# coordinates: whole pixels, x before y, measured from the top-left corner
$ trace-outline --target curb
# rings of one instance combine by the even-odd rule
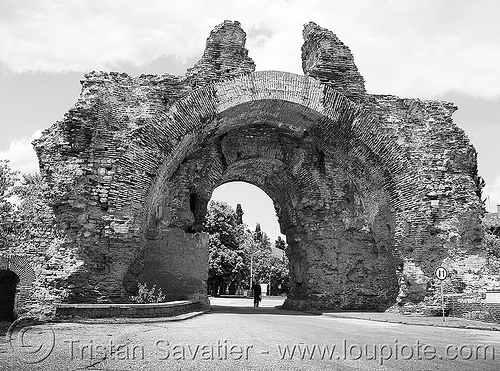
[[[437,322],[432,323],[424,322],[419,322],[407,321],[400,319],[384,319],[368,317],[362,317],[351,315],[340,314],[334,313],[322,313],[321,315],[329,317],[337,318],[354,319],[370,321],[390,323],[409,325],[420,326],[429,326],[445,328],[470,329],[489,331],[500,331],[500,324],[498,327],[492,326],[490,327],[486,326],[482,326],[471,324],[456,324],[448,322],[441,323]]]
[[[93,324],[122,324],[143,323],[166,322],[174,322],[187,320],[210,312],[208,308],[207,310],[203,310],[186,313],[181,314],[176,316],[162,317],[125,317],[103,318],[81,318],[76,317],[68,319],[55,320],[49,322],[56,323],[64,323],[68,322],[70,323]]]

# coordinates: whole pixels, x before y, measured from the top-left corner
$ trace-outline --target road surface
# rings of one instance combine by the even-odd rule
[[[146,321],[134,323],[108,324],[57,323],[22,328],[11,343],[4,339],[4,352],[0,353],[0,370],[243,370],[444,370],[500,370],[500,332],[396,324],[309,314],[278,309],[279,300],[264,298],[260,308],[253,308],[251,299],[222,299],[213,300],[212,312],[183,321]]]

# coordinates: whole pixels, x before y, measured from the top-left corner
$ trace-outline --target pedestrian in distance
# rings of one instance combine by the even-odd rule
[[[254,303],[254,307],[258,307],[260,302],[262,298],[261,295],[261,287],[258,281],[255,281],[252,287],[253,291]]]

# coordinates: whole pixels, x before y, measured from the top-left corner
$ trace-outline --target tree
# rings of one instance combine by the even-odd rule
[[[235,212],[230,205],[224,202],[216,201],[211,201],[208,206],[204,230],[210,234],[209,239],[209,271],[208,284],[209,292],[213,295],[217,295],[225,292],[228,286],[230,293],[235,293],[237,288],[241,283],[244,278],[246,269],[245,256],[241,243],[240,233],[241,229],[237,224],[235,218]]]
[[[235,218],[235,211],[230,205],[225,202],[217,201],[210,201],[207,210],[204,226],[204,231],[212,235],[218,233],[220,241],[224,246],[234,250],[238,248],[238,230]]]
[[[289,278],[288,261],[285,255],[274,255],[270,239],[268,235],[261,228],[259,223],[257,223],[255,231],[249,234],[253,237],[247,239],[245,252],[252,256],[248,259],[252,261],[252,278],[262,283],[270,283],[270,292],[274,293],[287,291]],[[283,243],[285,242],[281,239]]]
[[[223,245],[220,241],[218,234],[214,234],[209,237],[209,275],[208,282],[211,293],[215,296],[226,291],[226,287],[230,286],[234,286],[235,281],[238,282],[241,276],[241,272],[244,268],[243,257],[238,251],[232,250]]]
[[[243,212],[239,203],[236,208],[236,212],[227,202],[211,201],[208,206],[204,227],[204,231],[209,233],[209,267],[208,288],[209,294],[218,295],[227,291],[231,294],[236,293],[237,287],[250,289],[250,275],[264,283],[270,281],[275,292],[279,285],[286,290],[288,283],[288,268],[286,258],[274,256],[272,250],[272,244],[270,238],[261,228],[258,222],[254,231],[249,230],[245,224],[240,220]],[[282,243],[278,242],[282,246],[285,242],[281,239]]]
[[[275,247],[281,250],[285,251],[286,247],[286,242],[280,237],[282,236],[278,236],[278,237],[275,242]]]
[[[9,199],[13,194],[12,190],[15,184],[19,180],[18,177],[19,172],[10,169],[8,160],[0,160],[0,249],[5,248],[12,239],[16,228],[15,210],[14,206]]]
[[[38,172],[31,174],[23,174],[20,184],[13,187],[13,193],[19,198],[20,202],[15,213],[17,221],[17,234],[19,240],[23,239],[30,240],[33,235],[48,232],[54,232],[55,218],[52,209],[49,205],[45,195],[48,190],[48,186]]]
[[[242,209],[241,204],[238,203],[236,207],[235,220],[237,225],[243,225],[243,220],[242,218],[244,213]]]
[[[253,273],[254,265],[254,254],[259,250],[260,244],[256,241],[255,237],[255,233],[250,230],[246,228],[242,228],[240,235],[240,245],[243,250],[247,269],[244,271],[248,274],[243,277],[243,286],[249,289],[251,288],[252,284],[251,280],[253,279],[254,271]]]
[[[254,240],[257,242],[261,242],[262,240],[263,235],[261,229],[260,223],[257,222],[254,234]]]
[[[254,275],[255,279],[262,283],[266,283],[270,284],[269,289],[271,294],[275,293],[288,292],[289,277],[288,260],[285,256],[278,256],[274,255],[270,247],[266,248],[267,245],[263,245],[254,255]],[[264,231],[263,233],[263,238],[269,240]]]

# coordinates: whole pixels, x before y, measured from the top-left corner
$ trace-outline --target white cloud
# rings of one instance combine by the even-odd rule
[[[41,136],[42,130],[36,130],[29,139],[25,138],[13,140],[10,144],[9,149],[4,151],[0,151],[0,159],[6,159],[10,161],[9,165],[12,170],[18,170],[22,173],[33,173],[39,171],[38,160],[35,152],[31,143],[35,139],[39,138]]]
[[[486,199],[486,207],[487,211],[493,212],[497,212],[497,205],[500,205],[500,174],[494,180],[493,184],[486,184],[483,189],[482,198]]]
[[[53,72],[68,71],[110,70],[126,63],[134,65],[145,65],[163,55],[173,55],[184,60],[201,55],[205,41],[214,26],[226,19],[238,20],[249,34],[247,45],[258,69],[273,69],[301,73],[300,49],[302,25],[312,20],[337,34],[352,50],[361,73],[365,77],[369,91],[427,98],[450,91],[458,91],[489,98],[500,96],[500,52],[497,39],[500,32],[500,22],[496,19],[500,6],[497,0],[484,0],[480,2],[448,0],[386,0],[382,1],[360,0],[312,0],[308,1],[260,0],[237,2],[226,0],[147,1],[143,2],[128,0],[119,1],[79,0],[69,2],[50,0],[31,1],[23,0],[1,0],[0,9],[0,62],[9,70],[18,72],[40,70]]]

